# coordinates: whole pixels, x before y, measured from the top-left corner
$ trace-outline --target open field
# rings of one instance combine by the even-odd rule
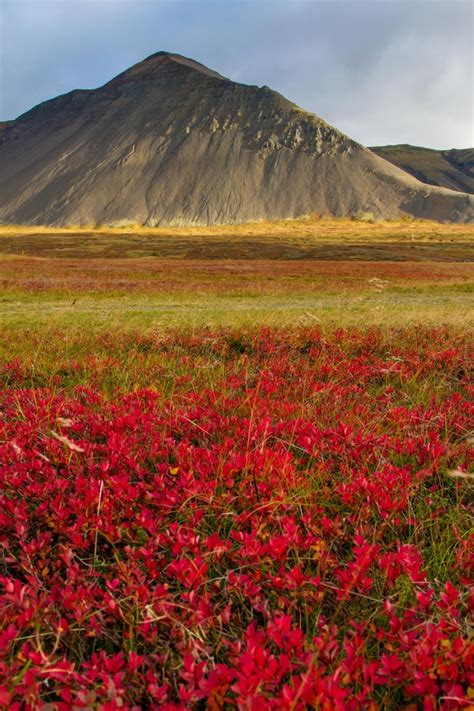
[[[383,226],[333,220],[321,234],[236,234],[227,252],[225,235],[181,231],[176,237],[156,231],[19,231],[17,237],[3,227],[0,244],[0,709],[166,711],[244,709],[347,711],[470,709],[474,694],[472,631],[474,555],[472,496],[474,469],[474,268],[471,227],[414,223],[415,240],[406,231],[412,224],[397,223],[383,238]]]
[[[0,254],[17,254],[28,256],[79,258],[129,258],[147,257],[201,259],[329,259],[342,260],[347,259],[411,261],[425,260],[448,261],[474,261],[474,229],[472,225],[438,223],[418,220],[396,221],[381,221],[373,224],[344,219],[314,219],[308,218],[210,227],[168,228],[125,227],[63,228],[0,226]]]
[[[28,327],[32,329],[59,327],[146,329],[169,327],[236,326],[262,323],[278,325],[313,322],[330,325],[372,323],[449,323],[467,326],[474,320],[474,263],[346,262],[247,260],[161,260],[156,258],[132,260],[76,260],[9,257],[2,260],[0,266],[0,314],[4,328]]]
[[[287,238],[279,240],[261,237],[243,239],[220,237],[190,237],[186,238],[134,236],[130,234],[116,235],[48,235],[0,238],[0,246],[4,255],[32,256],[50,258],[84,258],[88,259],[143,258],[214,260],[311,260],[334,261],[358,260],[367,261],[403,261],[474,262],[474,243],[466,241],[455,241],[439,242],[426,240],[421,242],[409,241],[395,241],[366,243],[349,240],[342,242],[319,241],[305,237],[291,240]]]
[[[58,327],[147,329],[166,327],[236,326],[260,323],[283,325],[311,319],[324,324],[390,323],[399,324],[412,322],[470,324],[473,318],[474,228],[468,225],[448,225],[419,221],[383,222],[374,224],[338,219],[305,219],[225,227],[148,229],[144,228],[55,229],[27,227],[0,227],[0,315],[6,327]]]

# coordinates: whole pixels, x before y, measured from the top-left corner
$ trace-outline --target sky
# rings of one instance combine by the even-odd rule
[[[307,110],[312,111],[359,142],[371,146],[405,142],[440,149],[474,146],[473,49],[474,0],[0,0],[0,120],[10,120],[42,101],[77,88],[95,88],[138,61],[160,50],[183,54],[201,62],[233,80],[249,84],[268,85]]]

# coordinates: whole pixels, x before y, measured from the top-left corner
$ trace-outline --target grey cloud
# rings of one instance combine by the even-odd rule
[[[0,117],[9,120],[39,102],[78,87],[96,87],[135,62],[163,48],[191,56],[235,80],[253,84],[267,84],[308,110],[313,111],[360,142],[370,145],[405,142],[442,148],[473,145],[473,104],[472,3],[468,0],[41,0],[0,0],[1,37],[0,78]]]

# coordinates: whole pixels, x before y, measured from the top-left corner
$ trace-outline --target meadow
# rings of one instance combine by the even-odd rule
[[[291,225],[235,227],[228,254],[217,230],[215,244],[203,228],[179,232],[178,253],[164,254],[175,234],[97,230],[78,232],[4,228],[0,237],[0,473],[0,709],[80,709],[324,709],[471,709],[474,702],[472,485],[474,474],[474,372],[472,227],[420,223],[368,225],[315,219]]]

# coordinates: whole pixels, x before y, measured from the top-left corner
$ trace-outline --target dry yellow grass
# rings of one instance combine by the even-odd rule
[[[264,221],[227,225],[152,228],[140,225],[129,224],[118,227],[102,225],[55,227],[27,225],[0,225],[0,236],[39,234],[102,234],[119,235],[127,233],[155,236],[198,237],[206,236],[225,237],[246,237],[273,238],[277,237],[296,238],[314,238],[326,241],[331,240],[369,241],[375,240],[388,241],[410,240],[415,241],[461,241],[474,239],[474,225],[464,224],[442,223],[408,218],[397,221],[379,221],[372,223],[360,222],[346,218],[311,217],[273,221]]]

